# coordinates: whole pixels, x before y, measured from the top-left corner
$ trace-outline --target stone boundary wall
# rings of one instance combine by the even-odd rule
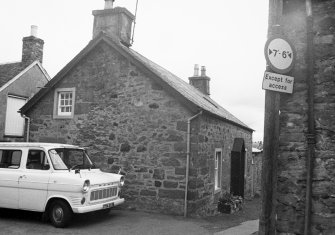
[[[297,60],[294,70],[291,75],[295,78],[294,91],[292,95],[281,95],[280,114],[280,141],[278,161],[277,195],[277,207],[276,212],[277,216],[276,229],[279,234],[304,234],[304,215],[306,196],[306,171],[307,143],[306,134],[308,133],[307,126],[308,117],[307,92],[306,35],[305,1],[300,1],[293,10],[284,5],[284,10],[281,23],[284,33],[293,43],[297,52]],[[335,59],[334,41],[335,17],[335,1],[313,1],[314,30],[314,48],[315,52],[314,65],[315,72],[314,77],[315,81],[314,100],[316,135],[316,153],[314,163],[312,197],[311,234],[335,234],[335,183],[334,179],[335,173],[335,140],[334,136],[335,128],[334,118],[335,114],[335,69],[334,65]]]

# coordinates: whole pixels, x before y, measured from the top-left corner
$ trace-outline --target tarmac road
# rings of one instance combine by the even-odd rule
[[[39,213],[30,212],[15,210],[10,210],[0,209],[0,234],[4,234],[8,235],[13,234],[88,234],[96,234],[141,235],[153,235],[188,234],[197,235],[214,234],[202,227],[206,222],[200,219],[186,219],[180,216],[173,216],[133,211],[121,210],[112,210],[109,215],[105,216],[99,215],[93,213],[87,214],[83,214],[75,216],[70,227],[63,229],[58,229],[53,227],[50,223],[42,222],[40,218],[41,214]]]
[[[118,209],[117,207],[112,210],[109,215],[105,216],[91,213],[76,215],[73,219],[72,223],[68,228],[62,229],[55,228],[49,223],[41,221],[41,213],[37,213],[17,210],[0,209],[0,235],[23,234],[90,234],[97,235],[101,234],[140,235],[180,235],[191,235],[222,234],[243,235],[257,231],[258,227],[258,219],[260,208],[260,199],[245,200],[244,209],[233,214],[221,214],[212,217],[198,218],[185,218],[181,216],[175,216]]]

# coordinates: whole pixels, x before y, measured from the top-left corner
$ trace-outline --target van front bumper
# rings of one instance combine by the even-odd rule
[[[76,213],[84,213],[101,210],[110,208],[121,204],[124,203],[124,198],[120,198],[101,203],[92,205],[86,205],[78,207],[72,207],[73,212]]]

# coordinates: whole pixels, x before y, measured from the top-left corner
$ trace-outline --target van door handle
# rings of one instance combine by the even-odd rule
[[[26,178],[26,175],[22,175],[18,178],[21,179]]]

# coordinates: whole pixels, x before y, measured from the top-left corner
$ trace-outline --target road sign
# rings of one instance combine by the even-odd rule
[[[262,87],[263,89],[286,93],[293,93],[293,91],[294,77],[284,75],[280,74],[265,72],[264,75]]]
[[[289,72],[293,67],[294,65],[296,54],[294,48],[290,42],[285,37],[281,36],[275,36],[273,37],[272,37],[266,42],[264,51],[267,62],[270,67],[273,71],[281,74],[285,74]]]

